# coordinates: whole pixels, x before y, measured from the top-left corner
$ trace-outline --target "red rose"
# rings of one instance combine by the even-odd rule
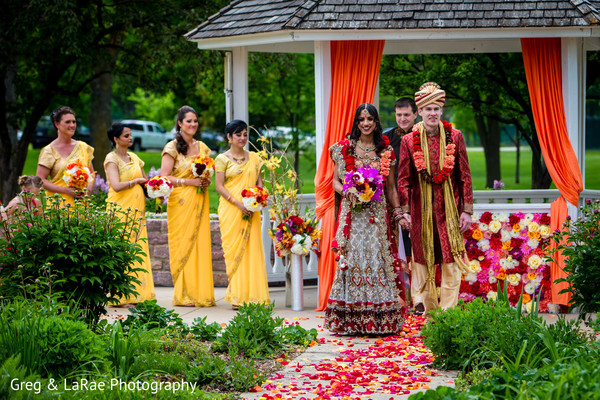
[[[521,239],[516,238],[512,238],[511,241],[511,246],[513,249],[518,248],[522,245],[523,240]]]
[[[551,221],[550,215],[548,214],[543,214],[540,219],[540,224],[543,225],[550,225]]]
[[[485,212],[481,215],[480,220],[480,221],[486,224],[489,224],[492,220],[492,213],[490,212]]]
[[[490,267],[491,263],[492,262],[488,259],[484,259],[480,261],[480,267],[483,269],[488,269]]]
[[[442,121],[443,125],[445,131],[450,132],[452,131],[452,124],[445,120]]]
[[[516,224],[520,222],[520,218],[513,214],[512,213],[509,217],[509,222],[511,226]]]
[[[499,240],[495,239],[491,239],[490,242],[490,247],[495,250],[499,250],[502,249],[502,242]]]
[[[495,233],[492,233],[492,239],[496,240],[500,240],[502,239],[502,235],[500,231],[499,231]]]

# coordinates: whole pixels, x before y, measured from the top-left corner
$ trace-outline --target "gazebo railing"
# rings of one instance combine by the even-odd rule
[[[550,204],[560,195],[559,190],[488,190],[474,191],[474,212],[482,212],[486,211],[511,213],[520,211],[529,213],[550,212]],[[267,231],[272,227],[268,208],[263,209],[262,228],[263,248],[269,282],[285,282],[289,260],[283,259],[276,256],[273,242]],[[313,251],[303,259],[303,273],[304,279],[316,279],[318,275],[318,257]],[[306,207],[315,207],[315,194],[304,194],[300,196],[301,216]],[[580,205],[584,204],[586,200],[600,200],[600,190],[584,190],[580,196]]]

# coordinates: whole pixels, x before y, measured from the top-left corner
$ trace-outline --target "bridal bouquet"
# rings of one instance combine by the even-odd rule
[[[191,167],[191,171],[194,177],[206,178],[207,179],[213,176],[215,170],[215,166],[214,161],[211,157],[207,156],[203,157],[197,155],[192,162]],[[198,187],[197,190],[198,193],[203,193],[206,188]]]
[[[63,176],[64,181],[68,187],[81,191],[85,189],[92,178],[92,174],[89,169],[89,168],[83,165],[79,161],[71,163],[67,166]]]
[[[242,202],[246,209],[253,212],[260,211],[267,206],[268,202],[267,200],[269,196],[267,192],[264,188],[256,186],[245,188],[242,192]]]
[[[383,200],[382,196],[384,187],[384,180],[378,170],[367,165],[365,165],[357,169],[347,172],[344,181],[343,190],[345,194],[350,193],[352,194],[351,198],[353,203],[353,207],[360,209],[364,203],[365,204],[375,201],[381,201]]]
[[[269,234],[275,242],[275,248],[279,257],[283,257],[290,254],[304,255],[308,254],[311,249],[317,251],[321,236],[321,232],[317,225],[318,221],[314,218],[293,215],[288,217],[275,228],[269,230]]]

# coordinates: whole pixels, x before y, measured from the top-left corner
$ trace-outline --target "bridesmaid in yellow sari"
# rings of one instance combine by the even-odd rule
[[[262,303],[266,304],[270,302],[266,269],[261,234],[261,213],[248,211],[243,205],[241,193],[246,187],[257,186],[262,187],[263,182],[260,173],[263,161],[255,152],[249,152],[244,149],[248,141],[247,123],[239,120],[235,120],[227,124],[225,131],[230,145],[230,149],[215,159],[215,175],[216,189],[221,196],[218,209],[219,221],[227,275],[229,279],[225,299],[235,309],[244,303]]]
[[[122,124],[116,122],[107,132],[109,140],[115,146],[115,150],[106,155],[104,167],[109,186],[107,202],[115,203],[123,209],[139,210],[137,215],[145,216],[145,197],[142,185],[147,181],[143,167],[145,163],[135,154],[127,151],[133,142],[130,128],[126,127]],[[145,272],[137,271],[136,276],[140,283],[133,286],[138,295],[127,298],[121,298],[118,305],[130,306],[148,300],[155,300],[155,294],[147,236],[147,231],[144,217],[137,237],[130,237],[132,241],[138,241],[144,253],[142,262],[134,264],[133,268],[143,268]],[[111,207],[110,203],[107,207]]]
[[[194,177],[191,171],[191,164],[196,156],[210,156],[211,151],[203,142],[193,139],[198,127],[197,113],[190,106],[184,106],[178,110],[175,140],[168,142],[162,152],[161,175],[169,178],[174,188],[168,199],[167,213],[168,219],[168,236],[171,272],[174,286],[173,304],[183,306],[215,306],[214,296],[208,194],[206,189],[210,184],[210,179]]]
[[[79,198],[83,197],[84,193],[68,187],[63,178],[67,166],[72,163],[77,161],[86,166],[93,172],[92,162],[94,149],[82,141],[73,140],[76,128],[76,120],[74,111],[69,107],[59,107],[50,116],[51,120],[57,131],[57,138],[42,149],[39,156],[36,174],[43,180],[43,188],[50,194],[56,193],[63,197],[65,203],[69,203],[73,204],[75,198]],[[87,192],[90,193],[93,187],[93,178],[88,185]]]

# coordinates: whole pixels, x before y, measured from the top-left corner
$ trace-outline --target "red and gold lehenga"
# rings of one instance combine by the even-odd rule
[[[347,335],[361,334],[374,335],[393,334],[401,330],[403,323],[403,307],[401,303],[397,286],[397,273],[394,267],[397,263],[396,253],[390,233],[386,199],[372,202],[358,211],[354,211],[348,199],[344,197],[340,206],[339,221],[334,246],[337,246],[340,257],[344,257],[345,265],[342,270],[338,264],[327,306],[325,327],[332,332]],[[346,166],[345,155],[350,142],[345,140],[334,144],[330,149],[331,158],[335,161],[341,180],[346,174]],[[380,171],[380,156],[364,158],[355,155],[355,167],[366,164]],[[393,158],[392,165],[396,164]]]

